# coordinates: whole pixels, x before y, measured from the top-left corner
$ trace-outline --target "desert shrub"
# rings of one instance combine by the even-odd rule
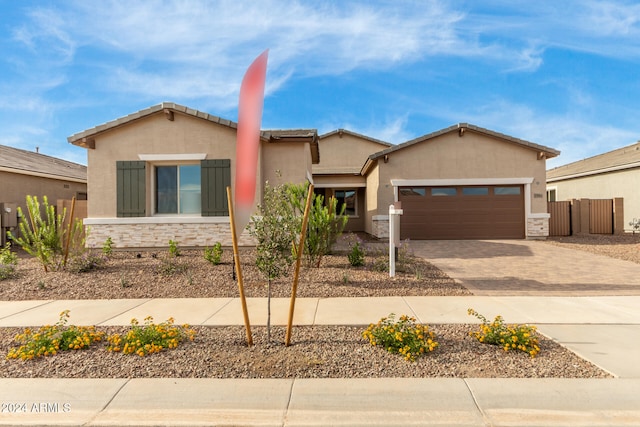
[[[468,334],[482,343],[501,346],[504,351],[517,350],[528,353],[531,357],[535,357],[540,351],[538,339],[535,326],[527,325],[505,325],[502,316],[496,316],[493,322],[489,322],[485,317],[474,310],[470,308],[467,313],[476,317],[482,321],[482,323],[477,331],[472,331]]]
[[[35,332],[29,328],[25,329],[21,334],[16,335],[15,340],[21,344],[19,348],[11,348],[7,355],[7,359],[15,359],[30,360],[36,358],[55,355],[60,351],[79,350],[88,348],[94,343],[99,342],[104,338],[104,333],[96,331],[95,326],[82,326],[66,325],[69,317],[69,310],[65,310],[60,315],[59,321],[53,326],[48,325],[40,328]]]
[[[308,266],[319,267],[323,256],[329,252],[346,225],[348,218],[344,213],[347,206],[343,204],[339,212],[337,206],[339,201],[334,197],[325,200],[324,196],[317,194],[313,196],[309,214],[307,232],[304,249],[304,254],[306,257]],[[304,211],[309,184],[307,183],[300,185],[288,185],[286,189],[293,212],[292,213],[298,217],[299,222],[298,229],[301,227],[301,218]]]
[[[193,341],[195,337],[196,333],[189,325],[175,326],[173,317],[159,324],[154,324],[152,316],[148,316],[144,321],[144,325],[140,325],[136,318],[131,320],[131,329],[124,335],[116,333],[107,337],[107,351],[114,352],[121,352],[125,354],[135,354],[142,357],[150,354],[159,352],[165,349],[172,349],[177,348],[180,343],[186,339]]]
[[[216,242],[211,248],[207,247],[204,250],[204,258],[209,262],[214,265],[220,264],[223,253],[222,246],[220,242]]]
[[[107,237],[102,247],[102,252],[104,256],[109,257],[112,255],[113,251],[113,241],[111,237]]]
[[[169,255],[172,257],[176,257],[181,256],[181,251],[178,245],[178,242],[174,240],[169,240]]]
[[[75,219],[70,229],[64,226],[66,209],[60,214],[56,215],[54,206],[49,204],[45,195],[41,207],[37,197],[26,196],[28,215],[23,214],[22,209],[18,206],[18,214],[21,219],[19,226],[21,236],[17,237],[10,232],[8,234],[21,248],[41,262],[45,271],[58,270],[64,267],[66,261],[63,249],[68,239],[69,249],[71,253],[81,252],[84,247],[84,231],[81,219]],[[44,207],[44,213],[40,210]]]
[[[400,316],[398,321],[395,320],[395,315],[393,313],[386,317],[382,318],[377,324],[371,324],[362,334],[364,338],[368,339],[371,345],[383,347],[388,351],[392,353],[397,353],[403,356],[408,361],[414,361],[423,354],[433,351],[439,346],[435,334],[431,331],[427,325],[417,323],[415,318],[404,315]]]
[[[351,248],[350,252],[348,254],[348,259],[351,265],[355,267],[363,266],[365,262],[365,252],[360,246],[359,242],[356,242]]]
[[[0,280],[4,280],[12,277],[15,273],[15,269],[17,265],[18,261],[17,255],[11,251],[10,243],[6,243],[6,245],[2,248],[0,248]]]

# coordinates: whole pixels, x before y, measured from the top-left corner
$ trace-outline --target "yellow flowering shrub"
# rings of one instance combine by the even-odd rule
[[[22,344],[17,348],[11,348],[7,355],[7,359],[14,359],[31,360],[39,357],[56,355],[59,351],[78,350],[85,349],[89,347],[94,343],[102,340],[105,334],[101,332],[97,332],[94,326],[82,326],[66,325],[69,317],[69,310],[65,310],[60,315],[59,321],[54,326],[48,325],[44,326],[35,331],[30,328],[26,328],[23,333],[15,335],[15,341]]]
[[[504,351],[517,350],[525,352],[534,357],[539,353],[540,349],[535,326],[529,325],[505,325],[502,316],[496,316],[493,322],[489,322],[485,317],[474,310],[470,308],[467,313],[476,317],[482,321],[482,323],[477,331],[472,331],[468,334],[475,338],[480,342],[500,346]]]
[[[439,346],[435,335],[426,324],[417,324],[415,318],[402,315],[397,322],[393,313],[386,317],[382,318],[377,324],[372,324],[361,334],[374,346],[380,346],[393,353],[397,353],[403,356],[408,361],[415,361],[417,357],[434,350]]]
[[[150,354],[159,352],[165,349],[171,349],[175,348],[185,339],[194,340],[196,333],[189,325],[175,326],[173,317],[160,324],[154,324],[152,316],[148,316],[145,320],[145,324],[141,326],[135,317],[131,322],[131,329],[125,335],[117,334],[110,335],[107,339],[108,344],[107,350],[111,352],[121,352],[125,354],[135,354],[142,357]]]

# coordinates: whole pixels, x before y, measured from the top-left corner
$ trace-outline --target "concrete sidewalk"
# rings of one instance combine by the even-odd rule
[[[640,426],[640,380],[520,379],[402,379],[288,379],[254,380],[200,379],[83,379],[67,380],[45,379],[10,379],[1,381],[0,396],[4,412],[0,413],[0,424],[4,425],[171,426],[410,426]]]
[[[639,297],[423,297],[300,299],[296,305],[296,324],[317,325],[341,324],[366,325],[390,313],[415,315],[423,323],[473,323],[476,319],[467,315],[467,308],[472,307],[489,318],[501,313],[508,322],[536,324],[542,332],[618,377],[614,379],[408,379],[284,379],[264,380],[202,379],[0,379],[0,425],[215,425],[284,426],[368,425],[543,426],[636,426],[640,425],[640,331]],[[78,325],[127,325],[132,317],[142,319],[149,315],[160,321],[172,316],[180,323],[199,325],[224,325],[243,324],[238,299],[150,299],[146,300],[89,300],[0,302],[0,326],[35,326],[54,323],[62,310],[71,309],[70,323]],[[265,324],[266,300],[249,299],[253,325]],[[274,324],[285,324],[289,299],[275,299],[273,303]]]

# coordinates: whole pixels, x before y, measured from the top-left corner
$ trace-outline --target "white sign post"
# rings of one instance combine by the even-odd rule
[[[400,207],[400,202],[397,202],[397,206],[393,204],[389,206],[389,273],[390,277],[395,277],[396,248],[399,246],[400,237],[399,222],[400,221],[399,216],[403,214],[403,211]]]

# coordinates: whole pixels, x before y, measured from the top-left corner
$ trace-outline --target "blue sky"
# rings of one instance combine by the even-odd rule
[[[491,0],[342,1],[228,0],[216,1],[0,0],[0,144],[26,149],[86,164],[86,151],[66,143],[69,135],[167,100],[236,121],[239,86],[248,64],[267,47],[270,51],[262,128],[317,128],[320,134],[343,128],[397,144],[463,121],[563,151],[561,156],[548,162],[550,168],[635,143],[640,139],[640,5],[635,1],[564,0],[535,2]]]

